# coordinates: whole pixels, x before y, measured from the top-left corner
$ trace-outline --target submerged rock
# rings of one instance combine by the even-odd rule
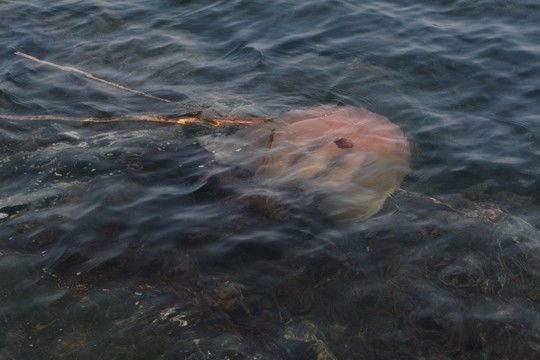
[[[287,324],[283,336],[286,340],[295,340],[308,343],[310,346],[312,351],[315,355],[317,360],[335,360],[337,359],[334,354],[330,351],[322,334],[315,324],[309,321],[292,321]]]

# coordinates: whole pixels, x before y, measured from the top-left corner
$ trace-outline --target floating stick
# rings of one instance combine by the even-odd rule
[[[50,115],[36,115],[24,116],[4,114],[0,114],[0,120],[19,121],[56,121],[80,123],[100,123],[123,122],[148,122],[168,124],[181,125],[195,124],[211,126],[244,125],[254,125],[268,122],[273,120],[267,118],[249,117],[244,118],[222,117],[218,117],[210,119],[202,119],[199,113],[192,113],[194,114],[172,115],[140,114],[119,116],[97,117],[74,117]]]
[[[63,71],[77,74],[94,81],[126,91],[137,95],[142,96],[163,102],[169,103],[173,103],[173,101],[163,98],[152,95],[148,93],[132,89],[122,85],[100,78],[90,73],[71,66],[62,65],[40,59],[25,53],[18,51],[17,50],[14,54],[25,58],[43,65],[46,65]]]
[[[0,114],[0,119],[15,121],[59,121],[85,123],[97,123],[120,122],[132,121],[161,123],[182,125],[193,124],[197,124],[213,126],[238,125],[248,125],[259,124],[271,121],[271,119],[254,117],[248,118],[238,118],[218,117],[211,119],[202,119],[199,112],[175,116],[150,114],[140,114],[120,116],[100,117],[71,117],[51,115],[39,115],[23,116],[4,114]],[[31,55],[16,50],[14,54],[43,65],[46,65],[63,71],[80,75],[88,79],[132,93],[141,96],[168,103],[173,103],[173,101],[152,95],[148,93],[132,89],[127,87],[98,77],[90,73],[71,66],[63,65],[40,59]]]

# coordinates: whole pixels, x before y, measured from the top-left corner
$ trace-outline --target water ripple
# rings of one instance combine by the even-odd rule
[[[22,115],[99,116],[141,113],[178,114],[201,109],[204,114],[278,116],[289,110],[326,103],[362,106],[384,115],[404,130],[412,148],[412,171],[400,190],[388,200],[380,213],[364,221],[336,228],[300,195],[260,185],[246,169],[220,164],[195,140],[202,134],[225,136],[237,130],[122,123],[94,125],[5,121],[0,122],[0,325],[0,358],[128,358],[137,357],[294,359],[301,358],[537,358],[539,350],[540,202],[540,123],[537,111],[540,101],[540,5],[534,0],[332,1],[123,1],[7,1],[0,2],[0,114]],[[50,61],[75,66],[109,80],[171,100],[168,104],[126,93],[14,56],[17,49]]]

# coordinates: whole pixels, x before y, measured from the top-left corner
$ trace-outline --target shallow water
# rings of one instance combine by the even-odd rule
[[[458,358],[535,359],[540,351],[540,49],[540,3],[530,0],[347,1],[271,1],[44,1],[0,1],[0,113],[19,115],[47,114],[73,116],[116,115],[139,113],[176,114],[202,108],[206,114],[277,116],[289,110],[326,103],[362,106],[385,116],[401,127],[412,145],[412,169],[402,187],[375,217],[337,228],[303,201],[301,194],[284,193],[257,183],[246,170],[221,166],[195,140],[202,135],[236,130],[126,123],[90,125],[3,121],[0,127],[0,359],[63,358],[312,359]],[[44,59],[82,68],[104,78],[175,101],[172,105],[123,92],[13,56],[14,48]]]

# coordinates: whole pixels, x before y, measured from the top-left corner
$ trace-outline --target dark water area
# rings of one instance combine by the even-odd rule
[[[21,115],[95,116],[152,113],[168,115],[200,110],[209,116],[278,116],[292,109],[327,104],[362,106],[385,116],[402,128],[412,147],[411,171],[401,187],[375,216],[338,227],[303,201],[301,193],[282,193],[258,183],[245,169],[221,165],[196,141],[199,135],[232,133],[237,129],[133,123],[89,124],[0,120],[0,359],[539,359],[540,351],[540,3],[536,0],[426,0],[190,1],[21,1],[0,0],[0,114]],[[174,101],[167,104],[132,94],[14,56],[15,49],[57,63],[76,66],[106,79]]]

